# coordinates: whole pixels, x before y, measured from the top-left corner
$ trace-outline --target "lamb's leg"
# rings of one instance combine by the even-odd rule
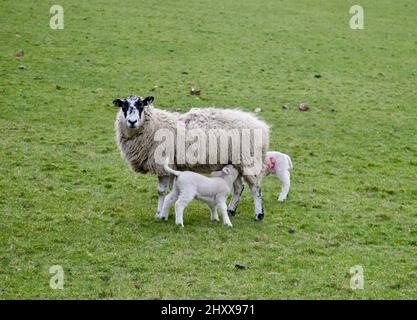
[[[218,222],[219,220],[219,218],[217,212],[217,208],[215,204],[209,204],[209,206],[211,213],[211,220],[214,221]]]
[[[159,176],[158,179],[158,189],[157,187],[158,193],[158,206],[156,216],[157,218],[161,218],[161,212],[164,202],[165,196],[165,192],[170,182],[170,177],[168,176]]]
[[[233,226],[228,215],[226,203],[226,199],[224,199],[224,200],[218,203],[218,207],[219,207],[222,213],[223,217],[223,221],[224,225],[231,227]]]
[[[282,184],[282,189],[278,199],[279,202],[283,202],[287,197],[290,187],[290,172],[287,170],[283,170],[285,171],[280,172],[277,174]]]
[[[159,216],[161,219],[168,220],[169,209],[173,202],[177,201],[178,197],[178,191],[175,187],[175,184],[174,187],[170,193],[166,196],[164,201],[160,216]]]
[[[264,211],[262,202],[262,193],[260,185],[260,182],[256,177],[252,176],[244,176],[245,180],[248,184],[252,192],[253,196],[254,205],[255,211],[255,220],[259,221],[263,219],[264,217]]]
[[[233,185],[233,189],[234,189],[232,198],[228,206],[228,214],[232,215],[232,216],[236,214],[236,210],[241,199],[241,195],[242,195],[244,189],[244,185],[243,180],[241,176],[239,176],[235,181]]]
[[[188,194],[181,194],[179,198],[176,202],[175,204],[176,224],[181,226],[184,227],[183,218],[183,212],[188,203],[192,201],[193,198],[194,197]]]

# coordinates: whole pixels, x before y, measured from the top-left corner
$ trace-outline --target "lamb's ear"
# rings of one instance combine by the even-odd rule
[[[113,106],[114,105],[117,107],[122,107],[123,105],[123,101],[119,99],[115,99],[113,102]]]
[[[153,96],[149,96],[147,97],[143,100],[144,107],[145,106],[152,104],[154,100],[154,97]]]
[[[222,170],[224,174],[228,175],[229,173],[230,175],[230,169],[226,167],[225,166]]]
[[[222,177],[223,175],[223,171],[213,171],[211,174],[211,176],[216,177]]]

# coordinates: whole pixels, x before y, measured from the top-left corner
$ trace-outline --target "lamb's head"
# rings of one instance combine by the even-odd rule
[[[152,104],[154,97],[150,96],[144,99],[139,96],[127,96],[124,100],[116,99],[112,102],[115,106],[121,108],[123,113],[126,126],[131,129],[136,129],[140,127],[144,119],[143,115],[143,111],[145,107]]]
[[[223,167],[221,171],[215,171],[211,173],[212,176],[217,177],[225,178],[226,177],[233,183],[237,178],[239,174],[238,170],[232,165],[225,165],[227,166]]]

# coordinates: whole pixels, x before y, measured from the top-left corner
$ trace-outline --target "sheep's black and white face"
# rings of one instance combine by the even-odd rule
[[[125,100],[117,99],[112,102],[116,106],[122,109],[124,115],[125,121],[127,127],[132,129],[139,128],[143,121],[143,111],[146,106],[152,104],[154,97],[150,96],[144,99],[139,96],[129,96],[124,99]]]

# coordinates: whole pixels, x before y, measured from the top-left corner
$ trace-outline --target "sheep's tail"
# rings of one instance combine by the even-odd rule
[[[289,169],[292,169],[293,167],[292,161],[290,157],[291,156],[286,155],[287,160],[289,165]]]
[[[176,171],[170,168],[169,165],[169,158],[168,156],[165,160],[164,167],[165,171],[167,171],[167,172],[176,176],[177,176],[181,173],[178,171]]]

